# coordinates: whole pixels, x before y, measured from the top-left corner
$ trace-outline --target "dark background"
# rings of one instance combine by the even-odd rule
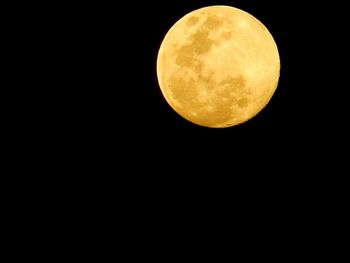
[[[204,174],[209,181],[217,177],[230,180],[252,178],[262,180],[262,174],[268,174],[271,181],[282,178],[286,182],[300,176],[303,181],[314,182],[316,171],[326,166],[336,170],[340,166],[331,164],[330,157],[339,155],[339,149],[346,148],[346,104],[345,87],[341,79],[346,75],[339,62],[344,56],[343,49],[346,45],[342,26],[346,17],[342,12],[344,8],[335,1],[330,4],[307,1],[226,1],[172,0],[168,1],[82,2],[39,5],[27,4],[37,12],[27,13],[31,22],[20,24],[29,33],[19,45],[30,57],[22,67],[32,69],[25,80],[30,81],[35,89],[24,89],[40,103],[29,100],[31,108],[36,108],[38,112],[24,111],[30,122],[25,129],[33,132],[44,145],[43,153],[54,151],[60,158],[51,158],[51,162],[59,161],[55,167],[63,167],[67,164],[86,171],[121,173],[154,174],[154,179],[167,178],[172,174],[195,181]],[[222,129],[213,129],[201,127],[188,122],[173,111],[165,101],[158,86],[156,71],[157,52],[166,33],[177,20],[195,9],[211,5],[231,5],[250,13],[266,25],[277,43],[281,61],[281,73],[278,87],[268,106],[254,118],[238,126]],[[35,144],[29,132],[24,137]]]
[[[23,98],[24,104],[7,108],[20,113],[13,120],[14,139],[10,140],[12,152],[5,155],[13,159],[10,168],[13,190],[5,183],[3,188],[11,189],[4,202],[17,198],[20,205],[11,205],[13,210],[22,212],[17,226],[37,230],[31,223],[23,224],[23,220],[34,220],[38,225],[50,224],[45,233],[54,238],[49,229],[55,228],[66,240],[78,243],[75,238],[69,239],[74,233],[89,242],[94,233],[91,226],[114,237],[111,231],[123,229],[128,237],[121,241],[127,246],[135,241],[148,245],[150,236],[162,241],[169,237],[178,237],[183,244],[190,232],[204,238],[208,226],[227,234],[227,225],[243,230],[247,239],[252,239],[256,232],[260,246],[268,238],[276,240],[283,248],[289,247],[279,240],[294,238],[307,251],[315,238],[323,243],[326,225],[331,233],[344,233],[335,229],[346,210],[340,201],[347,200],[344,180],[347,174],[347,108],[346,83],[341,80],[347,76],[347,68],[340,63],[346,60],[346,9],[335,1],[328,3],[317,1],[210,1],[170,0],[165,1],[143,1],[85,2],[39,4],[27,3],[28,7],[15,3],[26,15],[21,21],[14,18],[7,23],[19,22],[19,30],[13,30],[13,34],[19,37],[14,46],[19,59],[14,57],[13,62],[22,68],[12,79],[15,84],[20,80],[22,85],[12,85],[17,98]],[[167,104],[159,89],[156,76],[156,58],[161,41],[171,26],[180,18],[194,9],[215,4],[230,5],[247,11],[264,23],[276,40],[281,57],[281,77],[276,93],[265,109],[253,119],[239,126],[223,129],[213,129],[196,126],[178,116]],[[293,255],[300,250],[293,245],[289,253]],[[217,217],[219,225],[206,220]],[[157,229],[162,235],[154,235]],[[333,217],[333,225],[328,219]]]
[[[341,86],[333,76],[334,65],[333,60],[341,46],[334,25],[338,23],[340,7],[315,2],[306,4],[302,1],[179,1],[126,2],[115,4],[94,4],[81,6],[73,37],[82,35],[78,42],[77,51],[79,63],[85,69],[77,71],[81,75],[81,82],[76,83],[82,90],[73,101],[83,106],[73,124],[82,122],[78,130],[88,124],[88,135],[92,144],[101,142],[106,147],[121,148],[139,161],[154,157],[153,162],[157,163],[171,155],[168,166],[180,166],[188,162],[197,167],[213,165],[231,173],[243,163],[251,167],[257,162],[262,162],[267,171],[275,167],[278,159],[286,166],[282,170],[297,167],[302,163],[311,164],[311,156],[318,156],[322,149],[334,144],[335,132],[341,130],[338,121],[341,104],[337,92]],[[162,40],[169,28],[180,18],[194,9],[215,4],[230,5],[244,10],[253,15],[264,23],[274,37],[279,49],[281,62],[281,75],[277,91],[266,108],[253,119],[239,126],[223,129],[204,128],[190,123],[178,115],[168,106],[159,89],[156,74],[156,63],[157,53]]]
[[[95,168],[127,165],[130,172],[145,165],[144,170],[167,174],[169,169],[177,169],[182,174],[189,170],[191,174],[209,173],[240,178],[258,168],[259,173],[284,174],[292,170],[297,175],[306,167],[314,169],[328,162],[327,157],[335,152],[328,147],[343,147],[344,142],[339,139],[345,134],[345,103],[341,103],[344,86],[340,80],[344,70],[336,61],[343,57],[342,48],[346,44],[337,30],[343,23],[342,7],[335,2],[331,5],[307,1],[227,1],[171,0],[167,1],[136,1],[112,3],[88,2],[69,4],[54,4],[37,10],[42,16],[32,15],[32,20],[37,21],[37,26],[29,26],[32,40],[37,27],[41,41],[33,42],[43,55],[40,67],[36,72],[41,79],[39,85],[45,87],[35,95],[47,106],[38,108],[39,116],[46,115],[38,121],[44,128],[39,131],[39,136],[45,137],[49,150],[54,145],[73,163],[87,163],[87,167],[96,164]],[[281,72],[278,88],[266,108],[251,120],[238,126],[222,129],[213,129],[201,127],[188,122],[172,110],[163,98],[157,82],[156,69],[157,52],[166,33],[177,20],[195,9],[211,5],[231,5],[250,13],[266,25],[277,43],[281,61]],[[29,52],[37,60],[36,53],[31,51],[28,45]]]

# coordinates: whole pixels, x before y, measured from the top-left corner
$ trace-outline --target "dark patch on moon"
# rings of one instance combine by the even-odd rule
[[[203,54],[208,52],[213,45],[214,43],[214,41],[209,38],[208,39],[209,31],[205,29],[204,29],[196,32],[191,38],[192,38],[192,43],[189,45],[193,46],[194,50],[195,53],[199,55]]]
[[[204,30],[199,30],[191,36],[191,42],[181,47],[177,50],[177,54],[178,54],[175,59],[175,63],[180,66],[182,66],[189,67],[193,65],[195,55],[200,55],[205,53],[208,52],[214,43],[214,41],[208,38],[209,32],[210,31]]]
[[[210,31],[220,26],[224,23],[221,19],[216,16],[209,16],[206,20],[200,28],[200,29],[193,34],[190,38],[190,43],[180,47],[177,51],[178,54],[175,60],[175,63],[180,66],[188,67],[192,65],[194,61],[193,60],[196,55],[202,55],[208,52],[212,47],[215,43],[214,40],[210,39],[209,36]],[[199,22],[199,17],[193,16],[185,23],[189,26],[193,26]]]
[[[222,88],[218,91],[218,95],[224,98],[228,98],[228,102],[230,106],[232,104],[236,104],[239,108],[243,108],[249,105],[249,98],[250,92],[247,90],[246,85],[246,79],[241,75],[240,75],[236,77],[229,77],[218,84],[222,86]]]
[[[203,27],[208,29],[211,30],[216,28],[222,25],[223,23],[222,19],[218,18],[220,17],[214,16],[209,16],[206,20],[203,25]]]
[[[248,106],[249,102],[249,99],[246,97],[241,97],[243,98],[238,99],[237,104],[239,108],[243,108],[247,106]]]
[[[199,21],[199,18],[197,16],[193,16],[191,17],[187,20],[186,24],[188,27],[192,27],[196,25]]]
[[[239,89],[244,89],[246,85],[246,79],[241,75],[239,75],[235,77],[229,77],[219,82],[219,85],[224,86],[225,86],[229,87],[231,92],[236,90]]]
[[[181,76],[174,75],[170,77],[169,86],[169,88],[172,92],[175,98],[181,98],[181,102],[185,105],[189,105],[193,102],[193,98],[195,98],[197,94],[195,89],[192,88],[195,86],[195,82],[193,78],[187,81],[182,78]]]
[[[193,64],[194,50],[192,46],[190,45],[185,45],[181,47],[180,47],[177,52],[179,54],[176,56],[175,63],[180,66],[189,67]]]

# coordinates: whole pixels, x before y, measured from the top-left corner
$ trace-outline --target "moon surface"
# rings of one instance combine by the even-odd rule
[[[205,127],[220,128],[233,126],[244,122],[252,118],[265,107],[273,95],[277,87],[280,73],[280,61],[277,46],[272,36],[264,25],[251,15],[239,9],[227,6],[210,6],[193,11],[183,17],[173,25],[167,33],[160,47],[157,59],[157,73],[159,85],[164,96],[169,105],[181,116],[191,122]]]

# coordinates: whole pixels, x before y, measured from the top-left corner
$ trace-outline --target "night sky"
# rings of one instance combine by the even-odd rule
[[[225,1],[171,0],[169,1],[135,1],[110,4],[85,4],[80,7],[73,38],[78,36],[77,55],[81,56],[79,73],[84,84],[78,80],[72,101],[79,101],[74,117],[70,117],[75,133],[75,137],[87,152],[92,151],[100,152],[109,159],[134,161],[135,165],[129,168],[134,169],[138,163],[146,163],[148,168],[162,171],[162,166],[181,171],[187,164],[201,172],[209,170],[226,176],[234,174],[239,175],[257,167],[263,171],[275,170],[281,173],[287,170],[296,168],[314,162],[309,160],[309,156],[319,156],[311,159],[316,161],[323,157],[324,148],[338,144],[336,134],[343,131],[339,113],[346,105],[338,103],[340,86],[336,79],[332,78],[332,73],[335,68],[332,62],[341,48],[338,35],[332,25],[343,18],[333,13],[342,9],[335,5],[305,3],[301,1]],[[256,117],[241,125],[223,129],[213,129],[197,126],[184,119],[172,110],[163,97],[157,82],[156,69],[157,52],[166,33],[174,23],[186,14],[196,9],[211,5],[228,5],[244,10],[257,18],[269,29],[278,46],[281,63],[281,72],[278,88],[268,105]]]
[[[30,2],[14,3],[16,16],[5,18],[6,25],[18,24],[11,37],[15,50],[3,50],[21,70],[10,76],[10,88],[15,94],[13,101],[5,95],[4,115],[13,121],[2,126],[13,130],[13,137],[2,136],[9,149],[4,148],[4,208],[12,207],[4,218],[14,222],[14,227],[8,225],[15,242],[8,241],[11,247],[19,242],[24,248],[35,239],[46,241],[49,250],[36,241],[35,246],[54,256],[77,250],[79,257],[97,251],[99,258],[109,251],[125,252],[129,259],[136,255],[146,259],[151,255],[160,258],[163,251],[169,258],[191,248],[196,237],[208,241],[208,233],[220,233],[219,238],[229,245],[232,237],[248,249],[247,256],[258,254],[260,258],[269,252],[274,256],[276,251],[287,257],[310,251],[310,259],[329,251],[328,242],[336,245],[341,242],[332,258],[345,246],[342,238],[326,236],[327,232],[345,236],[339,222],[346,219],[348,192],[348,111],[348,20],[347,1],[249,0],[213,1],[205,0],[115,1]],[[229,5],[250,13],[264,24],[273,36],[278,46],[281,63],[280,81],[277,90],[268,105],[256,117],[241,125],[223,129],[205,128],[188,122],[171,109],[163,97],[158,85],[156,71],[157,52],[165,35],[174,23],[191,11],[210,5]],[[270,247],[263,254],[248,245],[252,241],[256,244],[266,244]],[[96,242],[104,248],[101,254],[95,247]],[[236,234],[241,229],[244,239],[239,239]],[[57,239],[58,245],[45,240]],[[15,182],[11,185],[6,182],[7,177]]]
[[[310,96],[318,88],[310,85],[308,66],[314,58],[313,49],[309,40],[315,32],[308,29],[315,23],[312,19],[307,18],[307,12],[302,10],[294,2],[262,1],[165,1],[161,3],[144,3],[140,5],[134,5],[121,6],[116,15],[120,12],[130,12],[130,24],[121,16],[112,17],[115,27],[109,26],[108,31],[111,35],[109,45],[112,50],[114,41],[117,47],[112,53],[108,66],[115,67],[114,75],[109,77],[111,86],[107,98],[110,107],[118,109],[115,117],[109,115],[115,113],[112,109],[108,116],[114,123],[113,128],[123,131],[132,142],[162,144],[176,147],[180,145],[185,148],[188,142],[205,146],[217,148],[218,151],[226,151],[230,149],[245,148],[245,143],[257,149],[261,143],[266,146],[270,144],[278,146],[291,140],[294,132],[300,135],[313,125],[309,122],[315,121],[310,105]],[[190,11],[202,7],[216,4],[230,5],[241,9],[253,15],[265,24],[273,36],[279,49],[281,64],[281,75],[277,90],[267,107],[254,118],[241,125],[225,129],[213,129],[197,126],[185,120],[171,109],[163,98],[158,85],[156,73],[156,65],[157,53],[162,40],[166,33],[175,22]]]

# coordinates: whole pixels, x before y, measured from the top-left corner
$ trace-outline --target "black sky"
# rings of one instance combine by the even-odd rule
[[[5,182],[2,187],[10,190],[4,201],[19,198],[19,205],[10,205],[20,213],[18,225],[37,230],[34,224],[25,224],[26,220],[32,219],[43,228],[43,220],[48,222],[44,238],[54,229],[60,231],[65,242],[80,229],[85,242],[90,242],[94,227],[109,236],[106,240],[115,247],[109,239],[115,237],[133,250],[127,255],[144,254],[119,235],[123,229],[129,239],[142,245],[150,243],[154,237],[169,248],[166,238],[176,236],[169,231],[177,232],[182,243],[195,226],[202,235],[206,235],[208,225],[216,229],[220,226],[243,230],[257,228],[266,232],[260,238],[271,237],[282,246],[292,249],[285,256],[293,255],[304,240],[307,251],[312,243],[306,234],[322,241],[325,227],[331,228],[330,232],[344,233],[333,228],[344,216],[336,217],[336,211],[346,211],[340,200],[347,200],[348,189],[341,191],[348,174],[348,133],[346,128],[348,120],[347,71],[347,9],[335,0],[330,2],[291,0],[240,0],[222,1],[194,0],[130,1],[35,2],[16,3],[15,13],[23,12],[19,20],[15,15],[5,21],[17,25],[13,33],[14,51],[4,50],[22,71],[15,71],[10,88],[15,94],[15,103],[6,108],[5,115],[10,111],[16,112],[10,124],[14,136],[2,138],[10,144],[11,152],[5,149],[4,156],[12,159],[4,176],[15,181],[13,191]],[[218,4],[234,6],[251,14],[265,24],[275,39],[280,52],[281,74],[279,85],[273,98],[264,110],[251,120],[239,126],[223,129],[211,129],[194,125],[177,115],[164,100],[157,83],[156,68],[157,53],[162,40],[169,28],[180,18],[197,8]],[[296,241],[289,247],[281,238],[290,239],[294,231]],[[335,224],[321,221],[333,216]],[[204,219],[217,217],[216,224]],[[237,217],[248,224],[235,223]],[[74,249],[79,241],[72,237]],[[27,202],[28,212],[20,207]],[[313,219],[307,216],[317,210]],[[271,228],[279,235],[271,236]],[[199,215],[191,220],[191,213]],[[43,216],[35,211],[36,205]],[[325,210],[327,205],[335,210]],[[310,232],[312,226],[317,236]],[[156,236],[155,229],[163,235]],[[226,219],[231,224],[222,224]],[[182,229],[181,222],[188,227]],[[244,235],[250,239],[255,235]],[[330,243],[338,239],[329,238]],[[31,196],[38,196],[33,202]]]
[[[335,3],[331,5],[301,1],[234,1],[168,0],[170,1],[136,1],[100,4],[82,4],[71,11],[76,20],[70,31],[77,42],[73,41],[79,66],[75,72],[78,80],[72,94],[72,103],[79,101],[76,111],[70,119],[76,133],[75,138],[82,143],[89,141],[85,148],[98,149],[106,154],[111,151],[115,154],[120,152],[128,158],[135,158],[135,162],[152,159],[155,165],[166,160],[166,165],[173,167],[183,167],[186,163],[203,168],[203,164],[214,167],[219,166],[225,171],[231,171],[228,167],[237,166],[253,167],[258,164],[271,170],[278,163],[291,168],[307,162],[310,155],[320,156],[324,148],[336,144],[336,136],[330,136],[342,131],[342,123],[338,114],[344,105],[336,102],[341,86],[333,76],[334,68],[333,60],[341,48],[338,34],[333,27],[343,18],[334,14],[342,9]],[[183,119],[168,106],[159,89],[156,73],[156,61],[158,49],[165,34],[176,21],[189,12],[210,5],[230,5],[241,9],[253,15],[266,25],[276,41],[279,50],[281,62],[281,74],[279,84],[275,94],[266,108],[253,119],[241,125],[224,129],[213,129],[197,126]]]
[[[205,137],[209,141],[214,138],[230,138],[238,136],[245,140],[254,134],[287,133],[293,132],[302,133],[316,125],[320,125],[316,107],[312,106],[319,95],[320,89],[319,81],[315,81],[322,72],[317,73],[313,71],[318,67],[319,55],[316,51],[315,44],[319,45],[320,33],[322,26],[318,12],[318,6],[306,6],[296,1],[177,1],[152,2],[147,2],[124,4],[108,7],[108,15],[99,14],[99,23],[103,28],[96,28],[96,32],[102,35],[105,42],[98,43],[103,61],[102,69],[108,68],[107,78],[110,88],[107,92],[108,107],[116,107],[118,117],[125,121],[124,129],[139,136],[147,134],[155,138],[164,136],[171,137],[176,134]],[[161,42],[168,29],[182,16],[195,9],[213,4],[226,4],[242,9],[252,14],[264,23],[275,38],[279,49],[281,61],[281,75],[278,89],[269,104],[258,116],[246,123],[239,126],[223,130],[216,130],[199,127],[192,124],[181,118],[167,105],[160,92],[157,81],[156,72],[156,57]],[[123,15],[129,13],[128,19]]]
[[[348,191],[340,191],[341,186],[346,187],[348,139],[347,126],[347,84],[341,80],[348,75],[347,70],[339,61],[346,61],[346,34],[344,8],[333,2],[286,0],[234,0],[228,1],[188,0],[141,1],[95,1],[38,4],[28,3],[39,15],[25,11],[32,23],[21,22],[16,52],[23,51],[23,58],[14,61],[26,71],[27,75],[20,73],[13,80],[21,79],[24,84],[12,89],[28,103],[18,110],[22,119],[12,118],[20,127],[15,127],[15,138],[9,140],[13,152],[20,157],[10,163],[10,177],[16,181],[15,190],[21,184],[30,193],[21,198],[21,204],[36,194],[39,201],[28,202],[29,209],[41,202],[48,202],[39,209],[48,217],[47,208],[53,209],[52,217],[61,221],[48,228],[66,222],[74,229],[64,239],[89,220],[99,217],[103,224],[93,222],[81,231],[90,236],[90,226],[103,227],[109,219],[117,230],[124,229],[130,238],[137,241],[139,233],[132,235],[130,231],[149,230],[144,240],[154,236],[154,228],[172,238],[167,231],[184,222],[190,229],[204,219],[217,217],[219,224],[207,223],[216,228],[226,217],[235,229],[248,229],[234,222],[236,217],[268,232],[263,237],[270,236],[270,228],[289,239],[290,233],[284,234],[285,229],[296,233],[297,240],[306,240],[305,248],[309,248],[309,240],[303,236],[319,219],[335,214],[324,210],[326,205],[333,208],[343,200]],[[173,24],[186,14],[198,8],[217,4],[237,7],[255,16],[269,29],[278,46],[281,62],[281,74],[278,87],[268,106],[253,119],[241,125],[223,129],[213,129],[197,126],[185,120],[172,110],[163,97],[158,85],[156,73],[157,52],[166,33]],[[305,221],[314,210],[322,211],[313,220]],[[319,236],[329,222],[314,227]],[[197,209],[202,210],[197,220],[190,221],[190,214],[197,214]],[[82,219],[72,223],[74,213],[83,215]],[[201,234],[206,234],[206,228],[200,227]],[[278,236],[274,239],[285,246]],[[14,190],[8,198],[17,195]],[[29,213],[19,219],[31,217]],[[103,231],[109,235],[111,228]],[[186,232],[180,240],[188,237]]]

